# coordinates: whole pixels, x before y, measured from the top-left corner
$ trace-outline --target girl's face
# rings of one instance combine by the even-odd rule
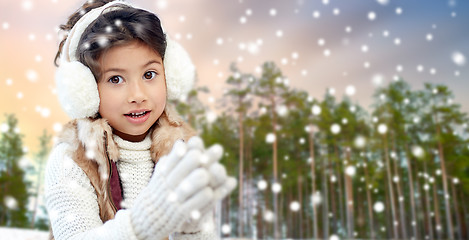
[[[114,130],[114,134],[128,141],[142,141],[150,128],[158,119],[161,115],[165,107],[166,101],[166,87],[163,61],[160,55],[147,45],[139,41],[134,41],[128,44],[120,45],[111,48],[102,54],[99,59],[99,63],[102,71],[101,77],[98,81],[98,88],[100,100],[99,112],[104,119],[106,119]]]

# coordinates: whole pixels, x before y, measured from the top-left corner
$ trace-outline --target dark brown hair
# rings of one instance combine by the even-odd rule
[[[166,37],[162,29],[160,19],[153,13],[121,4],[111,6],[120,8],[117,10],[109,11],[102,14],[86,28],[82,35],[78,45],[77,54],[77,59],[86,66],[90,68],[97,81],[100,77],[101,71],[98,60],[104,52],[114,46],[128,43],[137,40],[141,41],[153,49],[163,58],[166,50]],[[80,9],[70,16],[67,24],[60,26],[61,30],[67,31],[71,30],[78,20],[85,14],[95,8],[100,7],[111,1],[103,0],[98,1],[87,1]],[[60,45],[54,61],[56,66],[66,39],[65,36]]]

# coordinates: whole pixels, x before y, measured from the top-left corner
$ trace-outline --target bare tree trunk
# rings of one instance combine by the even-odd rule
[[[437,144],[438,142],[438,150],[441,170],[442,174],[443,186],[444,193],[445,209],[446,215],[447,231],[447,235],[448,239],[452,239],[454,238],[452,221],[451,210],[449,199],[449,193],[447,179],[447,174],[445,164],[444,152],[442,143],[440,139],[441,134],[440,132],[440,128],[439,124],[438,117],[435,112],[434,117],[434,119],[436,127],[436,138],[438,139]]]
[[[293,234],[297,232],[293,230],[294,226],[297,226],[297,220],[296,222],[297,216],[297,215],[292,212],[294,211],[287,211],[287,220],[286,225],[287,223],[287,228],[286,237],[289,238],[293,238],[293,240],[296,236]],[[291,188],[288,192],[288,202],[290,202],[290,204],[293,200],[292,196],[292,192]]]
[[[463,210],[464,211],[460,214],[463,215],[462,220],[462,227],[463,225],[462,234],[463,238],[468,239],[469,239],[469,235],[467,231],[469,228],[469,222],[467,219],[468,216],[467,201],[462,201],[461,203]],[[468,199],[464,196],[463,191],[459,191],[460,199]]]
[[[436,227],[437,238],[440,239],[442,239],[442,227],[440,215],[439,204],[437,193],[437,183],[435,182],[431,185],[433,185],[433,194],[434,212]]]
[[[270,224],[263,223],[263,228],[264,230],[262,238],[267,238],[268,235],[267,234],[271,232],[271,228]],[[263,210],[262,213],[265,213],[265,209],[266,210],[271,209],[269,205],[268,196],[268,195],[267,191],[264,191],[264,198],[265,202],[264,205],[265,205]],[[263,219],[262,220],[263,222]]]
[[[277,195],[279,196],[279,205],[278,203],[279,211],[278,217],[279,229],[279,239],[284,238],[283,234],[284,232],[282,231],[283,229],[284,222],[282,221],[283,219],[284,210],[285,206],[285,202],[286,194]]]
[[[370,181],[368,172],[367,167],[367,162],[364,166],[364,169],[366,186],[365,188],[367,197],[368,213],[369,220],[368,218],[369,228],[370,233],[369,235],[371,239],[375,239],[376,238],[375,234],[374,225],[373,215],[372,206],[373,204],[369,186],[370,185]]]
[[[312,234],[311,219],[308,215],[309,214],[305,214],[305,217],[303,217],[303,225],[305,228],[305,232],[304,230],[303,234],[305,237],[306,238],[313,235]],[[310,189],[307,183],[305,183],[304,185],[303,183],[302,192],[304,193],[302,203],[303,201],[304,205],[302,205],[302,208],[306,209],[308,204],[308,199],[312,199],[307,197],[310,196],[309,189]]]
[[[358,190],[358,194],[354,195],[355,200],[354,201],[354,212],[356,212],[356,221],[354,222],[356,231],[357,229],[357,234],[354,233],[354,237],[362,237],[362,238],[366,236],[366,228],[365,224],[366,214],[366,206],[365,208],[366,202],[365,197],[362,193],[362,189],[361,186]]]
[[[314,146],[314,134],[312,126],[310,129],[309,146],[309,150],[311,162],[311,168],[312,188],[312,195],[313,197],[316,192],[316,178],[315,167]],[[313,238],[318,239],[319,237],[318,232],[317,211],[316,205],[313,201],[312,205],[313,215]]]
[[[414,188],[413,184],[414,184],[412,168],[411,158],[409,154],[408,144],[404,144],[405,149],[407,158],[406,159],[409,187],[409,194],[411,206],[412,221],[411,223],[413,231],[413,235],[414,239],[419,239],[418,228],[418,224],[416,212],[416,208],[414,192]]]
[[[393,164],[394,170],[394,174],[397,178],[398,176],[398,181],[396,183],[397,192],[398,196],[399,210],[400,223],[399,224],[401,228],[402,238],[404,239],[408,239],[407,228],[404,200],[404,197],[401,185],[402,179],[401,174],[399,170],[398,165],[395,161],[400,160],[396,155],[396,159],[395,159]],[[395,135],[393,131],[391,131],[392,148],[394,153],[397,155],[397,151]]]
[[[347,234],[349,239],[353,239],[354,237],[354,204],[353,193],[352,178],[346,172],[344,167],[345,190],[346,195],[346,199],[345,206],[346,204],[347,226]],[[347,161],[350,165],[351,160],[350,155],[350,151],[346,150],[345,152]]]
[[[417,216],[417,223],[421,221],[419,220],[422,219],[421,222],[423,223],[416,225],[420,227],[418,229],[417,227],[418,236],[422,235],[421,236],[421,238],[416,238],[419,239],[424,238],[424,237],[426,233],[425,229],[427,225],[426,220],[425,203],[425,199],[424,194],[422,191],[421,185],[418,176],[417,177],[415,183],[415,191],[417,195],[416,200],[416,212],[420,212],[423,217],[424,218],[418,218]],[[419,168],[417,160],[413,169],[414,172],[417,173],[419,172]],[[418,216],[420,215],[415,215]]]
[[[30,227],[33,228],[34,228],[37,211],[38,205],[39,193],[42,180],[43,164],[43,159],[39,159],[39,164],[38,169],[39,167],[37,182],[36,191],[36,195],[34,203],[34,208]]]
[[[301,240],[303,237],[303,225],[302,218],[303,220],[302,211],[301,207],[303,207],[302,195],[302,191],[303,179],[301,175],[300,175],[301,173],[299,169],[298,172],[298,199],[300,206],[300,208],[298,212],[299,218],[298,224],[299,228],[299,236],[298,236]]]
[[[386,229],[393,229],[393,220],[390,208],[388,207],[386,207],[385,210],[385,216],[387,227]],[[390,202],[389,192],[389,188],[384,187],[385,195],[385,202],[386,202],[385,206],[389,206],[391,205]],[[390,230],[385,232],[387,233],[386,238],[387,239],[392,239],[393,237],[393,232]]]
[[[341,226],[345,228],[346,227],[345,212],[345,206],[348,204],[343,200],[343,196],[342,189],[343,189],[342,182],[343,176],[342,178],[341,169],[342,167],[342,172],[344,172],[343,161],[341,161],[339,150],[337,145],[334,145],[335,154],[337,158],[336,164],[337,172],[337,181],[338,187],[339,207],[339,213],[341,222]]]
[[[252,203],[253,203],[255,199],[253,187],[255,184],[254,185],[253,181],[252,152],[252,138],[248,136],[247,140],[246,153],[246,159],[248,162],[248,172],[247,181],[250,191],[249,191],[247,196],[247,200],[249,204],[248,213],[248,225],[249,233],[250,237],[255,237],[253,233],[254,224],[253,223],[254,218],[253,217],[253,209],[254,207]]]
[[[337,224],[340,220],[338,216],[337,204],[336,195],[336,191],[337,187],[333,184],[335,184],[335,182],[332,182],[331,179],[326,180],[330,183],[331,204],[332,210],[332,217],[331,219],[327,218],[327,221],[330,221],[332,224],[332,231],[333,233],[337,233],[338,228],[337,225],[339,224]],[[329,170],[330,176],[336,175],[334,175],[333,162],[330,162],[329,165]],[[329,213],[327,213],[326,216],[329,216]]]
[[[265,226],[264,228],[265,222],[262,217],[264,212],[263,208],[261,207],[264,205],[260,204],[260,202],[258,199],[257,210],[258,208],[257,214],[257,218],[256,222],[257,228],[257,238],[260,239],[264,238],[266,237],[265,230]],[[261,199],[260,196],[259,199]]]
[[[3,209],[0,214],[0,226],[5,226],[6,224],[6,206],[3,200],[3,198],[0,202],[1,206],[1,209]],[[7,193],[8,191],[8,187],[6,185],[9,183],[8,182],[5,182],[3,187],[2,185],[2,189],[4,193]],[[9,172],[5,173],[8,174],[8,173]]]
[[[394,192],[392,183],[391,168],[388,149],[387,139],[386,135],[383,135],[384,148],[385,152],[386,169],[388,184],[389,194],[391,207],[391,211],[393,222],[392,221],[393,231],[393,239],[398,239],[399,237],[398,223],[397,216],[395,209],[395,205]]]
[[[330,163],[329,162],[329,156],[326,156],[322,165],[322,205],[323,229],[323,233],[322,238],[325,239],[329,239],[329,194],[328,183],[330,183],[330,181],[328,177],[328,172],[329,172],[328,168]],[[332,199],[332,195],[331,193],[331,197]]]
[[[426,205],[427,209],[427,213],[425,214],[427,217],[427,231],[429,234],[429,239],[432,240],[434,239],[432,222],[431,209],[429,193],[428,194],[429,188],[426,188],[425,191]],[[427,173],[427,164],[428,163],[424,162],[424,172]],[[427,181],[429,180],[425,180],[426,182],[426,184],[428,184]]]
[[[272,110],[272,119],[273,133],[275,137],[273,144],[273,169],[274,183],[278,183],[278,179],[277,152],[277,144],[278,140],[277,131],[277,117],[275,112],[276,106],[275,98],[272,94],[270,97]],[[279,220],[278,201],[278,194],[274,193],[273,199],[274,205],[274,211],[275,215],[274,220],[274,237],[276,238],[280,238]]]
[[[453,203],[455,215],[456,217],[457,227],[458,239],[462,239],[462,227],[460,215],[460,210],[458,205],[458,201],[455,186],[454,182],[452,185],[451,183],[452,193]]]
[[[242,238],[244,233],[244,226],[243,228],[244,218],[243,214],[244,208],[243,200],[244,196],[243,188],[244,176],[243,177],[244,169],[244,165],[243,167],[244,159],[244,131],[243,120],[244,116],[241,110],[239,113],[238,123],[239,137],[239,178],[238,182],[239,186],[239,192],[238,196],[239,206],[238,215],[239,213],[238,220],[238,236]],[[240,96],[238,100],[238,103],[240,107],[242,103],[242,99]]]

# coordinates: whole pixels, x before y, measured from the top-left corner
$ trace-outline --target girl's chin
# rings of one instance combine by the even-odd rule
[[[144,140],[148,132],[148,130],[140,134],[138,133],[132,133],[132,134],[121,132],[117,130],[114,130],[114,134],[118,136],[124,140],[132,142],[140,142]]]

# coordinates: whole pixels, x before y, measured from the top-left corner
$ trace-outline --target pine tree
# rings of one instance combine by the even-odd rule
[[[238,218],[238,237],[243,237],[244,233],[244,228],[243,223],[245,222],[245,218],[243,215],[244,209],[244,205],[243,201],[245,197],[243,193],[244,189],[244,159],[245,151],[244,147],[245,139],[245,120],[248,111],[251,106],[251,96],[252,82],[254,81],[254,77],[250,75],[240,73],[235,64],[232,64],[230,69],[233,74],[227,80],[227,84],[232,87],[226,91],[225,96],[232,100],[230,105],[234,108],[233,110],[237,113],[239,140],[239,172],[238,187],[239,191],[238,210],[239,217]]]
[[[38,164],[37,169],[35,172],[36,176],[37,174],[36,187],[35,198],[33,212],[30,227],[34,228],[36,224],[36,217],[38,209],[38,202],[40,195],[40,191],[43,180],[43,175],[44,165],[48,156],[50,150],[50,146],[51,135],[48,134],[46,130],[44,130],[42,135],[39,138],[40,145],[39,150],[35,155],[35,159],[34,159],[37,163]]]
[[[29,196],[27,189],[29,184],[25,179],[25,171],[21,168],[19,163],[24,153],[22,140],[23,135],[19,133],[18,122],[15,116],[13,114],[9,115],[6,115],[6,123],[1,124],[0,147],[0,226],[19,227],[25,227],[28,225],[27,210],[27,205]]]
[[[265,106],[269,111],[271,119],[271,128],[273,132],[272,152],[273,166],[273,184],[279,184],[278,171],[278,136],[277,132],[280,127],[278,123],[278,108],[283,104],[283,100],[280,96],[288,90],[288,84],[280,69],[272,62],[265,62],[262,67],[262,75],[257,83],[256,95],[260,97],[263,101],[261,107]],[[279,225],[280,213],[278,207],[278,194],[274,192],[273,201],[275,218],[274,216],[274,238],[280,238],[280,229]]]

